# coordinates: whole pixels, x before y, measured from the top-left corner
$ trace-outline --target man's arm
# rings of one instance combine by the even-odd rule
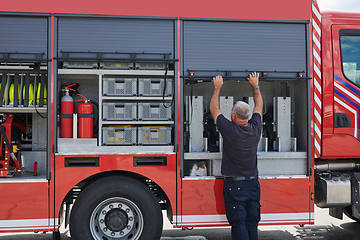
[[[210,110],[214,120],[214,121],[216,125],[217,119],[217,118],[221,113],[220,109],[219,108],[219,101],[220,91],[223,84],[223,80],[222,76],[219,76],[219,75],[213,78],[214,87],[214,89],[210,102]]]
[[[259,73],[254,72],[252,73],[251,73],[247,79],[249,82],[249,83],[253,88],[253,96],[255,105],[253,111],[253,113],[259,113],[261,117],[262,116],[263,108],[263,101],[261,92],[259,87]],[[256,86],[258,87],[255,87]]]

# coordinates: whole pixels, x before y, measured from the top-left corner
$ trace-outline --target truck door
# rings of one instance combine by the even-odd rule
[[[334,94],[333,98],[334,110],[334,114],[333,131],[336,144],[330,154],[334,157],[355,157],[358,153],[358,147],[360,146],[359,137],[359,124],[360,102],[360,26],[352,25],[333,25],[332,30],[332,41],[334,70],[333,81]],[[340,149],[346,149],[346,151],[340,151]],[[344,148],[340,147],[344,144]]]
[[[264,102],[263,128],[262,139],[258,147],[258,164],[262,198],[261,224],[295,223],[306,224],[312,221],[309,211],[310,202],[309,191],[309,159],[307,130],[309,125],[308,112],[309,81],[307,69],[306,44],[307,28],[306,23],[284,23],[183,20],[183,49],[182,64],[184,103],[184,147],[182,189],[182,214],[181,219],[183,227],[204,226],[223,226],[227,224],[222,192],[223,178],[221,171],[222,157],[222,136],[218,132],[208,109],[213,89],[212,76],[223,75],[225,84],[221,90],[219,102],[221,112],[229,119],[234,102],[241,100],[253,104],[251,88],[246,79],[251,71],[258,71],[261,77],[260,84]],[[291,203],[288,207],[285,203]]]

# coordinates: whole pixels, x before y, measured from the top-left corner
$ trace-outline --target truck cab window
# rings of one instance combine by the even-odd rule
[[[352,35],[342,35],[340,38],[341,53],[342,63],[343,70],[345,77],[354,83],[358,86],[360,86],[360,36]]]

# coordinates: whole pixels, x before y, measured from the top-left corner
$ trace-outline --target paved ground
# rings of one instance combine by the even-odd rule
[[[302,227],[298,226],[259,226],[259,240],[297,240],[301,239],[316,240],[351,240],[360,239],[360,223],[355,222],[345,216],[343,220],[336,219],[328,215],[328,209],[315,208],[315,225]],[[163,236],[161,240],[227,240],[231,240],[230,232],[230,228],[220,228],[216,229],[195,229],[190,231],[172,230],[165,229],[163,232]]]
[[[259,240],[299,240],[297,239],[345,240],[359,239],[360,233],[360,223],[357,223],[344,216],[344,220],[339,220],[328,216],[328,209],[323,209],[315,208],[315,225],[302,227],[296,226],[259,226]],[[210,229],[196,228],[198,229],[184,231],[180,229],[172,229],[170,224],[167,220],[164,225],[164,229],[161,240],[231,240],[230,233],[230,228],[214,228]],[[24,234],[0,234],[0,240],[52,240],[52,234],[41,234],[43,233],[33,234],[26,233]],[[63,233],[61,235],[61,240],[70,240],[69,234],[67,229],[63,229]]]

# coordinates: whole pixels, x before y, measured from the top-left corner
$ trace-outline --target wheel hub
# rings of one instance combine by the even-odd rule
[[[136,206],[129,200],[117,197],[119,198],[108,199],[99,204],[97,208],[93,212],[91,219],[91,231],[95,239],[104,239],[104,237],[108,237],[112,239],[128,239],[129,236],[132,239],[137,239],[138,235],[142,230],[143,222],[142,215],[139,215],[140,212]]]
[[[125,211],[119,208],[115,208],[117,209],[113,209],[108,212],[105,217],[105,224],[109,230],[116,232],[117,232],[124,229],[128,224],[128,216]]]

